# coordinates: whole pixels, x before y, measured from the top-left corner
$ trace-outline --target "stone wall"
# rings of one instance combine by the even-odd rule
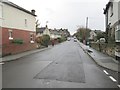
[[[101,43],[91,43],[90,46],[95,49],[106,54],[110,56],[115,57],[115,44],[111,44]]]

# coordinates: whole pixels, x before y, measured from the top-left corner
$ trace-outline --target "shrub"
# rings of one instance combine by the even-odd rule
[[[18,44],[23,44],[23,40],[21,39],[15,39],[11,42],[13,43]]]
[[[62,39],[61,38],[57,38],[58,43],[61,43],[62,41]]]
[[[62,35],[61,40],[62,42],[67,40],[67,38],[63,36]]]
[[[40,37],[37,37],[35,41],[40,44],[42,43],[42,36],[38,36]]]
[[[48,45],[50,41],[50,36],[48,35],[44,35],[43,34],[42,39],[41,45],[48,47]]]

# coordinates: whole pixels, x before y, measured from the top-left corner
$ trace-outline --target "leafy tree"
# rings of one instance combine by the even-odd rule
[[[98,33],[97,36],[97,40],[99,40],[101,38],[105,38],[105,37],[104,33]]]
[[[77,38],[78,39],[82,42],[84,39],[88,40],[90,31],[91,31],[88,27],[87,29],[84,27],[80,27],[76,30],[78,31],[74,34]]]
[[[48,47],[49,42],[50,40],[50,36],[48,35],[44,35],[43,34],[42,39],[41,45]]]

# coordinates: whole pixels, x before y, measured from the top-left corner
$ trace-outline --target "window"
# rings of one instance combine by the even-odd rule
[[[27,19],[25,19],[25,27],[27,27]]]
[[[113,15],[113,3],[111,3],[111,18]]]
[[[34,34],[32,33],[30,33],[30,42],[33,43],[34,43]]]
[[[2,5],[0,5],[0,19],[2,19]]]
[[[13,31],[11,30],[9,30],[9,40],[13,40],[13,35],[12,37]]]
[[[116,26],[115,31],[115,38],[116,42],[120,42],[120,24]]]

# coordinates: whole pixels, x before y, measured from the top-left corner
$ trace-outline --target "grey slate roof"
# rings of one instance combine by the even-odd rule
[[[55,30],[51,30],[50,28],[50,33],[56,35],[60,35],[59,31]]]
[[[18,9],[25,12],[34,16],[36,16],[36,15],[29,11],[13,3],[7,0],[0,0],[1,2],[8,5]]]
[[[40,27],[42,28],[37,28],[36,33],[43,33],[43,31],[47,28],[45,27]]]

